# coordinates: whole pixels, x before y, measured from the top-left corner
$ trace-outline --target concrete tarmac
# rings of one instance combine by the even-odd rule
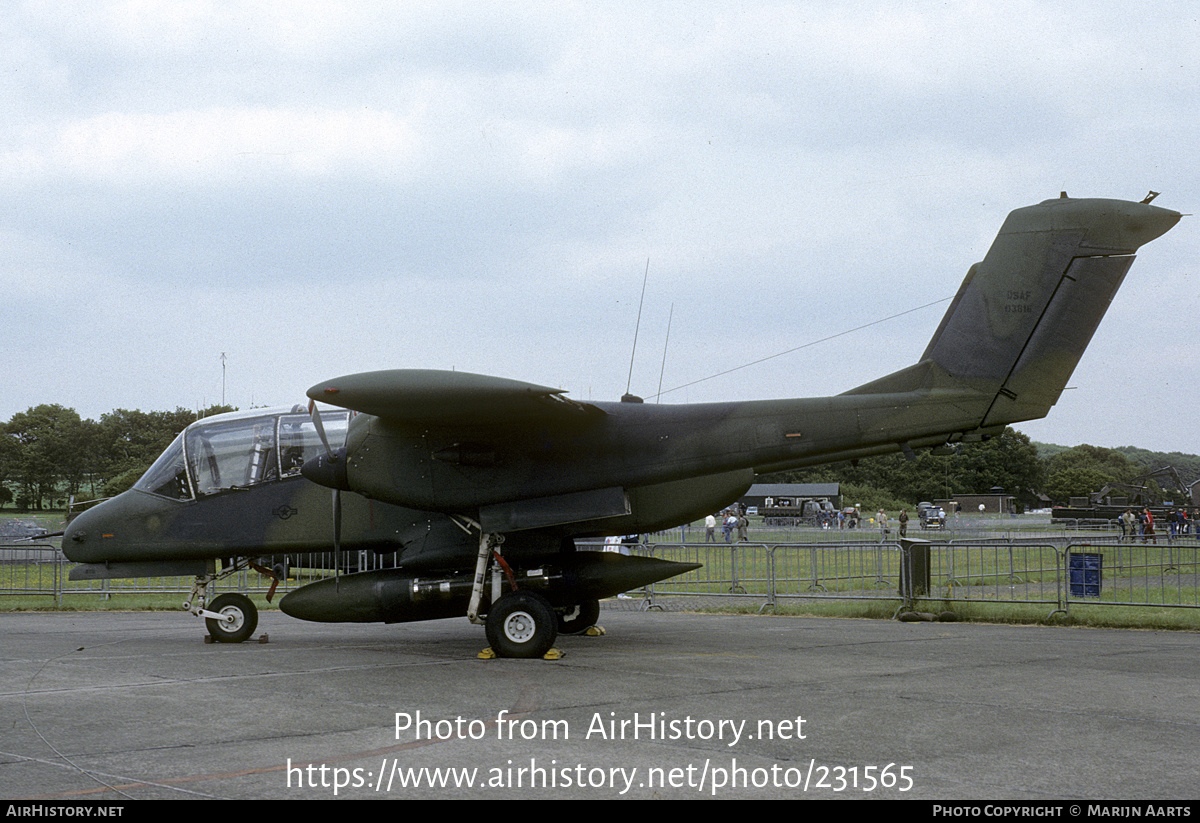
[[[1191,633],[603,611],[604,638],[562,637],[559,661],[479,660],[484,634],[463,619],[391,626],[306,624],[274,612],[260,615],[269,643],[204,644],[202,621],[182,613],[0,614],[3,642],[0,654],[0,797],[60,802],[134,799],[297,798],[916,798],[938,800],[1081,800],[1190,799],[1200,792],[1200,689],[1196,672],[1198,634]]]

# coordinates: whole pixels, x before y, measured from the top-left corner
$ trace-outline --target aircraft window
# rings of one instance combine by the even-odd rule
[[[209,426],[195,426],[186,431],[187,462],[199,496],[229,489],[242,488],[278,479],[279,474],[275,448],[275,417],[220,422]]]
[[[135,483],[133,488],[177,500],[191,499],[192,493],[187,476],[183,450],[183,436],[181,433],[154,463],[148,471]]]
[[[283,477],[298,475],[304,462],[323,453],[324,449],[312,419],[307,414],[283,415],[279,422],[279,444]],[[321,412],[321,421],[331,448],[335,449],[344,445],[348,427],[349,413],[340,411]]]

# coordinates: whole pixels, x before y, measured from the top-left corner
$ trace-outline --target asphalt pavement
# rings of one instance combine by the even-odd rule
[[[1200,686],[1195,671],[1200,634],[1190,633],[776,617],[603,611],[604,637],[560,637],[561,660],[480,660],[484,632],[462,619],[390,626],[311,624],[264,612],[259,628],[267,643],[205,644],[203,622],[183,613],[28,613],[0,615],[0,718],[0,798],[63,802],[138,799],[262,798],[904,798],[941,800],[1194,799],[1200,788]]]

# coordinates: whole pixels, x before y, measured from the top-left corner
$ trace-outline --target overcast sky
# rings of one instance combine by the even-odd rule
[[[130,2],[12,3],[0,19],[0,319],[4,378],[0,420],[39,403],[59,403],[93,419],[114,408],[171,409],[225,402],[242,407],[302,403],[308,386],[345,373],[390,368],[460,369],[565,388],[574,399],[615,400],[626,390],[643,273],[650,268],[631,389],[644,397],[687,383],[663,403],[835,394],[917,360],[946,307],[945,302],[813,346],[804,345],[951,296],[1012,209],[1057,196],[1139,198],[1160,190],[1156,204],[1190,214],[1200,201],[1200,7],[1194,2],[1098,2],[526,3]],[[1047,419],[1017,427],[1038,441],[1200,452],[1197,221],[1193,216],[1143,250],[1061,400]],[[798,351],[700,383],[692,382],[803,345]]]

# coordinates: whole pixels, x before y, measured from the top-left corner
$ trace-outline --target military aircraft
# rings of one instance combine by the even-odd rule
[[[984,260],[971,268],[921,358],[909,367],[833,397],[677,405],[646,404],[628,394],[621,402],[579,402],[561,390],[514,380],[456,372],[399,369],[351,375],[318,383],[307,396],[348,412],[251,412],[217,417],[191,425],[130,491],[81,515],[67,528],[63,551],[80,564],[71,577],[196,573],[198,584],[188,608],[204,616],[217,639],[241,640],[253,632],[253,605],[241,595],[223,595],[203,607],[216,558],[232,558],[230,570],[263,555],[318,549],[336,548],[402,552],[397,566],[338,576],[301,587],[283,598],[280,609],[300,619],[337,622],[397,622],[462,615],[484,624],[491,647],[501,656],[541,657],[561,631],[578,631],[596,620],[599,599],[691,569],[694,565],[574,550],[577,538],[658,531],[697,519],[734,502],[759,473],[986,438],[1013,423],[1043,417],[1054,406],[1140,247],[1169,230],[1182,215],[1144,202],[1061,197],[1011,212]],[[320,485],[334,490],[332,503],[318,500]]]

